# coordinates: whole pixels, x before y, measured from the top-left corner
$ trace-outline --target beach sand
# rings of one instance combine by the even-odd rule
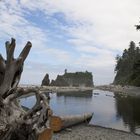
[[[67,130],[62,130],[62,131],[58,133],[54,133],[53,138],[52,140],[140,140],[140,136],[130,133],[122,131],[106,128],[90,125],[87,125],[84,124],[80,125],[74,126]]]

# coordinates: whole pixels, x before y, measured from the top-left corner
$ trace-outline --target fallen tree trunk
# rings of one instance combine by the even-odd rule
[[[14,52],[16,45],[15,39],[11,38],[11,43],[7,41],[5,44],[6,50],[6,59],[3,58],[1,54],[0,55],[0,140],[38,140],[38,138],[49,126],[49,119],[51,115],[51,111],[49,106],[48,103],[48,98],[41,94],[39,88],[37,89],[30,88],[26,89],[21,88],[17,87],[20,80],[20,79],[23,69],[24,62],[29,53],[30,50],[32,46],[31,42],[27,42],[27,43],[17,59],[14,58]],[[21,106],[18,99],[22,96],[25,95],[29,94],[32,92],[36,93],[35,94],[36,100],[36,104],[29,110],[24,110]]]
[[[38,140],[51,140],[53,133],[52,129],[50,128],[48,128],[42,132],[39,136]]]
[[[60,116],[62,117],[56,116],[52,116],[50,121],[50,125],[51,129],[55,132],[57,132],[68,127],[81,123],[85,122],[89,122],[91,119],[93,115],[93,113],[89,113],[87,114],[80,115],[66,116]]]

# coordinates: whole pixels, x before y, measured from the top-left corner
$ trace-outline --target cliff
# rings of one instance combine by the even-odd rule
[[[89,87],[93,87],[93,77],[91,72],[87,72],[88,71],[84,72],[80,72],[70,73],[64,72],[66,73],[62,75],[58,75],[56,79],[57,80],[52,80],[51,84],[49,85],[54,86],[64,86],[79,87],[83,87],[81,86]]]

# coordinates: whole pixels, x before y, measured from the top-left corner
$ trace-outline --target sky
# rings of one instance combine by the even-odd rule
[[[10,42],[11,37],[15,38],[17,46],[16,48],[15,57],[17,57],[20,52],[27,42],[27,41],[31,41],[33,46],[25,63],[20,84],[41,84],[41,82],[46,73],[50,74],[50,79],[55,79],[58,74],[63,74],[66,68],[68,72],[87,71],[92,72],[95,85],[100,85],[112,83],[115,75],[114,71],[115,63],[115,56],[122,53],[125,48],[128,48],[130,41],[135,41],[137,45],[140,38],[140,32],[136,31],[134,25],[139,24],[140,18],[140,0],[77,0],[0,0],[0,53],[5,56],[5,46],[4,48],[5,41],[9,40]]]

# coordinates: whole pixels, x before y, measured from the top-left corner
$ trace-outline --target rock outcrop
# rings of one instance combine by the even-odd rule
[[[65,79],[64,80],[63,76],[58,75],[56,79],[57,80],[52,80],[50,84],[50,86],[69,86],[69,85]]]
[[[42,79],[42,84],[40,85],[45,86],[49,86],[50,84],[49,74],[46,74],[43,80]]]
[[[71,73],[67,73],[67,71],[64,71],[66,72],[62,75],[58,75],[56,79],[57,80],[51,80],[53,81],[49,84],[52,86],[64,86],[79,87],[93,87],[93,78],[92,73],[87,71],[85,72],[79,72]]]

